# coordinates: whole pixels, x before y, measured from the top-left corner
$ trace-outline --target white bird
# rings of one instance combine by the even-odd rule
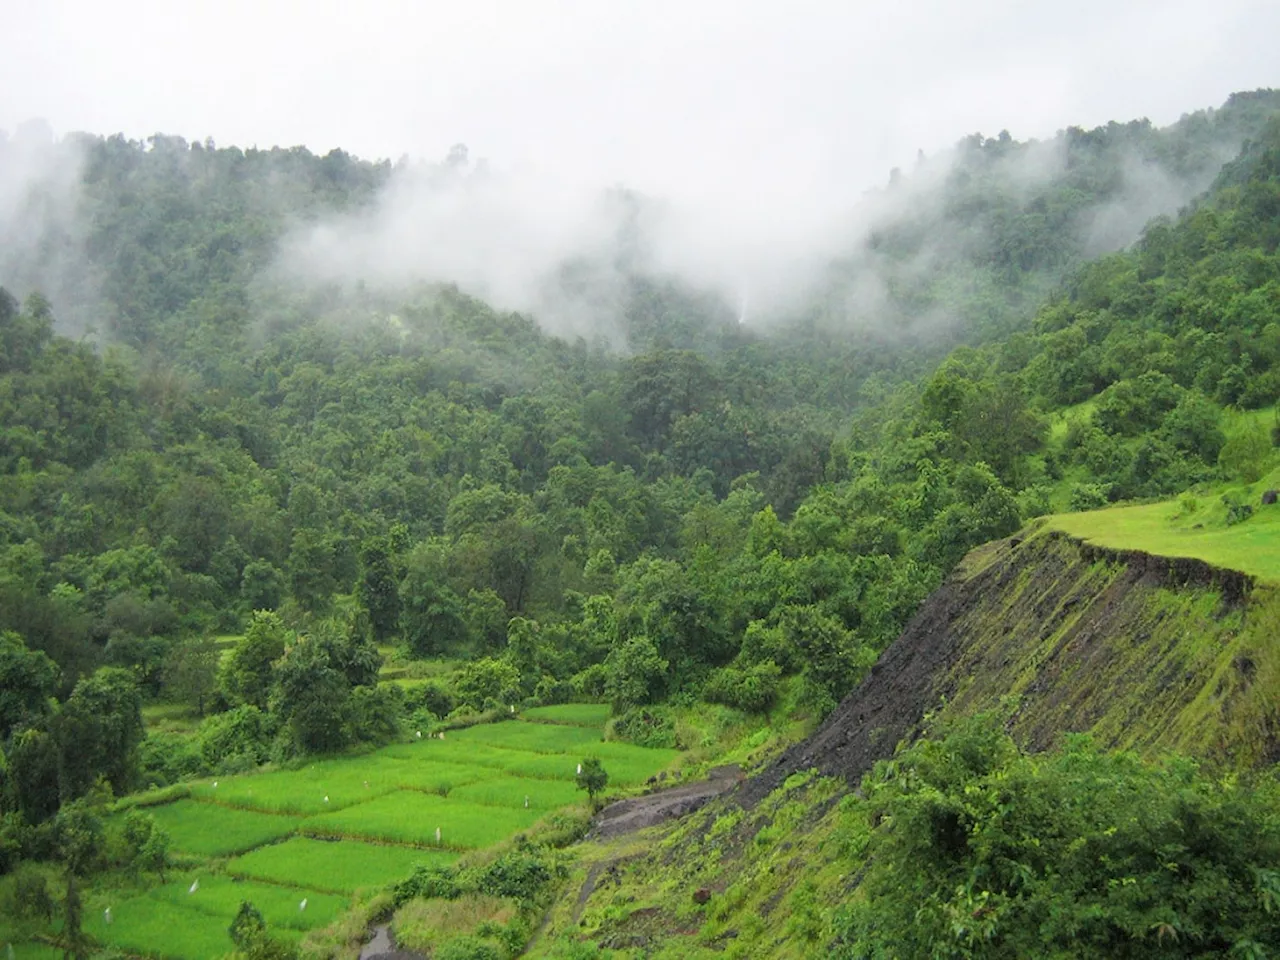
[[[441,828],[437,826],[435,833],[435,837],[437,845],[441,845]]]
[[[417,738],[420,739],[422,738],[422,733],[419,729],[416,733]]]
[[[199,886],[198,879],[195,879],[188,890],[189,895],[194,894],[198,890]]]
[[[110,907],[107,907],[104,911],[104,920],[106,924],[112,924],[112,913]]]
[[[524,804],[525,808],[529,808],[530,802],[529,796],[527,794],[525,797]]]
[[[215,790],[218,786],[218,781],[214,781],[212,785]]]
[[[511,714],[514,714],[514,705],[510,705],[509,710]]]
[[[579,776],[582,772],[582,766],[580,762],[577,766],[577,771],[576,771]]]
[[[441,731],[440,735],[440,739],[443,741],[445,739],[445,735],[444,731]]]
[[[331,802],[329,800],[329,796],[325,795],[323,799],[323,802],[327,804],[327,803]]]
[[[301,911],[305,910],[308,902],[307,898],[303,898],[299,905],[299,910]]]

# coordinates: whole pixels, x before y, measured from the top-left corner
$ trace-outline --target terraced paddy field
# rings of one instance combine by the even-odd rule
[[[591,755],[602,759],[613,787],[636,786],[671,764],[679,753],[601,741],[608,709],[598,705],[568,705],[537,709],[518,719],[447,732],[445,739],[425,737],[363,755],[317,761],[296,769],[223,777],[192,784],[187,797],[144,809],[170,834],[173,850],[196,868],[142,892],[116,895],[117,903],[95,894],[86,903],[85,930],[101,944],[132,955],[187,960],[222,957],[232,949],[227,930],[242,900],[252,901],[276,934],[295,940],[339,917],[355,892],[379,890],[409,875],[417,864],[449,864],[465,853],[497,843],[528,829],[549,812],[584,801],[574,782],[579,761]]]

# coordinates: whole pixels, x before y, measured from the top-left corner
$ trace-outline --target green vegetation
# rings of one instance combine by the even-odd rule
[[[609,718],[610,711],[608,706],[603,704],[564,704],[552,706],[534,707],[522,712],[523,719],[539,722],[576,725],[591,728],[602,728]]]
[[[442,837],[438,845],[445,848],[472,849],[489,846],[533,824],[540,815],[540,811],[479,806],[433,795],[401,791],[347,809],[310,818],[303,823],[302,832],[315,836],[350,837],[423,845],[436,845],[437,829]]]
[[[292,817],[256,813],[187,800],[180,800],[174,803],[150,807],[146,811],[169,836],[172,847],[177,852],[204,857],[215,857],[244,852],[294,833],[299,821]]]
[[[618,345],[561,339],[445,285],[333,287],[292,283],[270,268],[289,225],[368,208],[399,172],[344,155],[81,136],[51,148],[84,160],[79,238],[42,237],[55,287],[18,301],[0,288],[0,869],[32,905],[14,937],[57,936],[75,953],[82,934],[130,953],[248,954],[335,916],[346,895],[397,886],[398,924],[441,957],[517,953],[568,871],[586,885],[584,862],[548,849],[583,835],[572,793],[635,788],[679,761],[687,771],[724,758],[756,763],[811,729],[863,680],[931,591],[946,580],[989,587],[961,617],[965,657],[924,680],[951,720],[1005,704],[1001,720],[1019,747],[1054,748],[1065,730],[1088,728],[1105,748],[1173,749],[1245,772],[1275,757],[1277,516],[1260,495],[1274,483],[1280,435],[1280,95],[1258,90],[1160,131],[1147,122],[1062,132],[1052,145],[1063,164],[1024,178],[1042,148],[1003,136],[965,139],[942,176],[895,177],[883,222],[832,264],[819,289],[767,334],[740,325],[731,304],[618,256]],[[1272,856],[1266,793],[1075,746],[1040,763],[1002,743],[989,765],[925,776],[933,751],[967,752],[973,739],[903,753],[863,798],[837,800],[843,786],[801,776],[756,810],[707,815],[629,850],[635,894],[552,911],[553,949],[641,948],[665,928],[686,931],[667,955],[934,952],[1053,952],[1071,925],[1101,949],[1140,955],[1139,935],[1206,953],[1272,943],[1270,862],[1231,862],[1224,849],[1254,830],[1257,857]],[[1134,157],[1195,199],[1179,215],[1153,221],[1132,246],[1086,261],[1101,214],[1121,202]],[[1162,583],[1159,562],[1136,589],[1114,556],[1080,548],[1060,531],[1101,546],[1199,558],[1254,574],[1263,585],[1251,597]],[[620,248],[640,247],[650,199],[618,191]],[[874,326],[840,332],[869,287],[885,291]],[[1020,547],[983,546],[1053,513]],[[1073,872],[1051,878],[1030,853],[1038,845]],[[1160,890],[1168,911],[1128,899],[1135,884]],[[978,823],[1031,838],[996,849]],[[207,898],[164,874],[197,867]],[[433,172],[454,186],[471,173],[453,160]],[[1218,928],[1205,918],[1206,890],[1224,898]],[[288,913],[288,898],[310,890],[318,909]],[[1054,837],[1090,836],[1089,860]],[[563,283],[595,268],[590,258],[565,264]],[[1195,855],[1171,849],[1179,821]]]
[[[403,846],[349,841],[335,842],[299,837],[253,851],[229,862],[226,868],[231,875],[277,883],[308,887],[333,893],[351,894],[361,890],[385,887],[389,878],[408,875],[418,863],[449,864],[458,854],[447,850],[424,850]]]
[[[1178,500],[1051,517],[1048,526],[1101,546],[1125,550],[1140,550],[1161,556],[1198,558],[1214,565],[1247,573],[1264,583],[1280,584],[1280,505],[1262,506],[1261,494],[1280,485],[1280,472],[1251,486],[1217,491],[1188,493]],[[1249,513],[1236,520],[1232,508],[1249,507]]]

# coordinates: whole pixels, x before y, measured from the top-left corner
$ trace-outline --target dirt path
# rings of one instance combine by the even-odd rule
[[[599,814],[587,839],[608,839],[624,835],[693,812],[715,797],[735,787],[745,776],[737,765],[712,768],[705,780],[614,803]]]

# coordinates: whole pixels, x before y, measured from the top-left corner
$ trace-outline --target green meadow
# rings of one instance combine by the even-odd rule
[[[1261,506],[1262,492],[1280,485],[1280,470],[1251,486],[1200,494],[1192,493],[1172,501],[1051,516],[1046,525],[1100,546],[1124,550],[1139,550],[1164,556],[1197,558],[1216,566],[1246,572],[1267,583],[1280,583],[1280,505]],[[1228,524],[1228,507],[1222,496],[1252,507],[1252,514],[1242,521]]]
[[[614,788],[638,784],[672,763],[679,754],[600,740],[608,707],[579,704],[540,708],[518,719],[448,731],[444,739],[424,737],[365,754],[317,760],[294,768],[206,779],[172,791],[175,799],[140,806],[169,834],[172,850],[183,857],[188,870],[140,893],[96,894],[86,901],[85,930],[100,944],[129,955],[186,960],[223,957],[233,949],[226,930],[243,900],[254,903],[275,933],[293,939],[339,918],[356,892],[380,890],[409,875],[417,864],[450,864],[466,851],[482,849],[527,830],[549,812],[584,801],[574,782],[579,762],[590,755],[602,759]],[[15,944],[15,956],[46,956],[39,945]],[[131,807],[137,798],[123,799],[120,808]]]
[[[264,847],[234,859],[226,864],[226,870],[232,876],[256,879],[282,884],[305,885],[311,889],[343,894],[382,887],[408,876],[418,863],[445,865],[458,858],[455,852],[418,849],[412,847],[345,840],[339,842],[296,837],[282,843]]]
[[[296,817],[247,811],[185,799],[172,803],[144,809],[169,835],[172,847],[177,852],[205,857],[225,856],[246,851],[291,834],[297,829],[299,821]]]
[[[449,848],[474,849],[489,846],[531,826],[542,814],[541,810],[486,807],[473,802],[458,801],[413,791],[399,791],[353,807],[307,819],[301,829],[307,835],[379,840],[398,843]],[[438,829],[441,839],[437,845],[436,836]]]
[[[602,729],[610,717],[611,709],[607,704],[563,704],[537,707],[525,710],[521,715],[523,719],[535,722],[571,725]]]

